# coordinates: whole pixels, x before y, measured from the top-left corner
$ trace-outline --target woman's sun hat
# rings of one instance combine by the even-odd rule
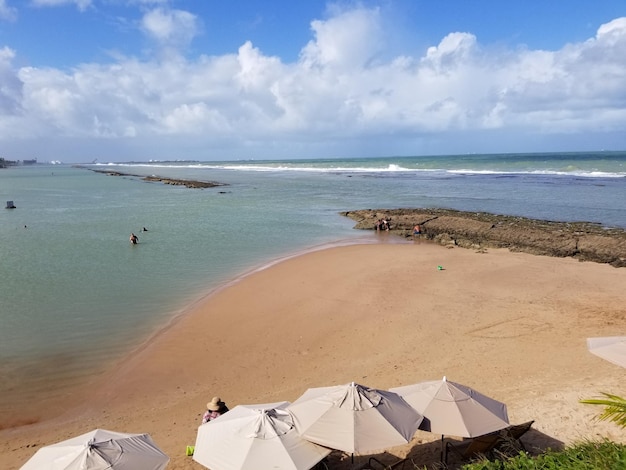
[[[221,408],[223,403],[219,397],[213,397],[211,401],[207,404],[207,409],[211,411],[217,411]]]

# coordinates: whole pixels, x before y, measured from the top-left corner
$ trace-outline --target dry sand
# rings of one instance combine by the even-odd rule
[[[587,352],[586,337],[626,334],[626,270],[602,264],[508,252],[502,249],[479,252],[468,249],[450,248],[419,241],[414,243],[359,245],[333,248],[292,258],[251,275],[193,306],[188,313],[109,374],[95,379],[86,399],[64,416],[28,426],[0,431],[0,469],[17,469],[40,447],[99,427],[124,432],[148,432],[171,458],[170,469],[203,469],[184,453],[187,445],[193,445],[205,403],[217,394],[230,406],[295,399],[308,388],[356,382],[376,388],[387,388],[446,377],[507,403],[512,424],[534,419],[533,430],[523,438],[530,449],[555,448],[585,439],[607,438],[626,443],[626,434],[614,424],[594,420],[601,408],[579,404],[579,399],[593,397],[604,391],[625,395],[626,371]],[[411,444],[388,451],[395,456],[408,456],[422,466],[438,462],[440,437],[419,430]],[[336,456],[331,463],[337,467],[343,466]]]

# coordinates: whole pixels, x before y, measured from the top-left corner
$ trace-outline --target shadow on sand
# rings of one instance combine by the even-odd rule
[[[390,452],[386,452],[364,455],[351,455],[338,451],[333,451],[323,463],[314,470],[389,470],[414,470],[418,469],[439,470],[457,470],[470,461],[461,461],[457,455],[449,455],[447,464],[442,462],[442,439],[426,441],[417,437],[415,443],[405,455],[396,455]],[[527,452],[531,455],[538,455],[549,449],[554,450],[560,450],[564,449],[564,443],[535,429],[530,429],[521,439]],[[457,439],[444,437],[444,442],[461,442]]]

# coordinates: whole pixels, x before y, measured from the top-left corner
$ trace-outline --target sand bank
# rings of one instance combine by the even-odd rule
[[[357,382],[380,389],[447,377],[507,403],[512,423],[535,419],[534,430],[525,437],[529,447],[556,447],[585,438],[602,436],[624,442],[624,432],[613,424],[593,421],[600,409],[577,402],[603,391],[624,394],[626,371],[587,352],[585,337],[625,334],[626,326],[626,271],[603,264],[509,252],[503,249],[474,250],[442,246],[420,241],[414,243],[361,245],[334,248],[289,259],[252,275],[192,307],[190,312],[106,376],[97,378],[85,398],[61,418],[0,432],[0,467],[10,470],[18,468],[40,447],[99,427],[126,432],[149,432],[171,458],[170,469],[203,469],[184,454],[185,446],[193,443],[206,401],[218,394],[230,406],[295,399],[309,387]],[[420,465],[438,461],[440,437],[419,431],[410,445],[389,450],[399,456],[409,455]]]

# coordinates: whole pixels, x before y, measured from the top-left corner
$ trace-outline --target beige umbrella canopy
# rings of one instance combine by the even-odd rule
[[[402,397],[421,414],[425,417],[420,429],[439,434],[445,434],[463,437],[473,437],[483,435],[507,427],[509,423],[506,405],[482,394],[464,385],[448,381],[445,376],[443,380],[431,381],[390,389]]]
[[[626,336],[613,336],[611,337],[601,337],[587,338],[587,343],[589,351],[594,354],[616,365],[626,368]]]
[[[303,438],[324,446],[354,454],[362,454],[408,443],[412,438],[423,418],[420,414],[396,394],[388,391],[373,389],[353,382],[345,385],[311,388],[287,408],[293,416],[296,428]]]
[[[195,461],[213,470],[308,470],[314,466],[332,451],[303,439],[296,432],[291,415],[285,409],[290,402],[275,403],[237,406],[214,420],[199,426],[193,457]]]
[[[97,429],[84,434],[58,443],[43,447],[37,451],[33,457],[22,466],[20,470],[164,470],[170,459],[156,445],[148,434],[130,434]]]
[[[445,376],[443,380],[431,381],[390,389],[402,397],[420,413],[425,417],[420,429],[443,435],[450,435],[462,437],[476,437],[509,427],[509,422],[507,409],[505,404],[484,395],[464,385],[448,381]]]

